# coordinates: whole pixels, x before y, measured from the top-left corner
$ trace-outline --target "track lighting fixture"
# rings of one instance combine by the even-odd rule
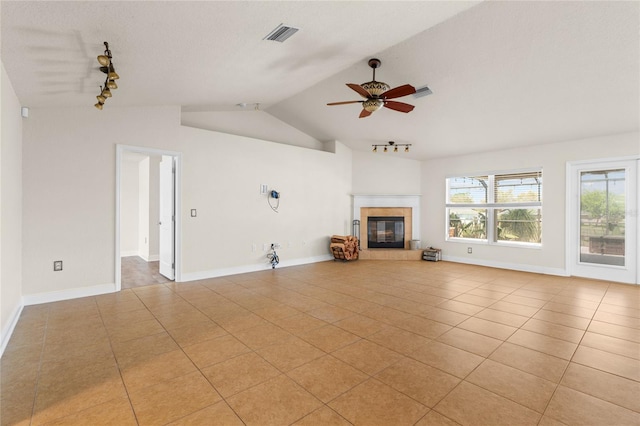
[[[111,91],[118,88],[115,80],[119,79],[119,76],[116,72],[112,60],[112,55],[107,41],[104,42],[105,48],[104,54],[97,57],[98,62],[101,66],[100,71],[106,74],[104,86],[100,86],[101,91],[100,95],[97,96],[98,102],[94,105],[97,109],[102,110],[107,98],[113,97]]]
[[[409,152],[409,147],[413,144],[397,144],[393,141],[390,141],[386,144],[373,144],[373,152],[377,152],[377,149],[380,145],[380,147],[384,147],[382,152],[388,152],[388,147],[393,147],[393,152],[398,152],[398,147],[403,146],[405,147],[404,152]]]

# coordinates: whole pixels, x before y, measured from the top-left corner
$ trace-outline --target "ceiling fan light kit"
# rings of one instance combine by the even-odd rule
[[[363,109],[360,114],[359,118],[364,118],[383,107],[397,111],[407,113],[413,110],[414,106],[406,103],[390,100],[397,98],[413,94],[417,91],[413,86],[407,84],[391,89],[389,85],[375,80],[375,70],[381,66],[381,61],[376,58],[372,58],[367,62],[373,71],[373,77],[371,81],[360,84],[361,85],[349,83],[346,85],[361,96],[366,100],[347,101],[328,103],[329,106],[340,105],[355,103],[362,103]]]
[[[403,146],[405,147],[404,152],[408,153],[409,151],[409,147],[413,145],[411,144],[397,144],[393,141],[389,141],[388,143],[384,144],[372,144],[373,148],[372,152],[376,153],[378,151],[378,147],[383,147],[383,152],[387,153],[389,148],[393,148],[393,152],[398,152],[398,147],[402,147]]]
[[[94,105],[98,110],[102,110],[107,98],[113,97],[111,91],[118,88],[115,80],[119,79],[119,76],[116,72],[112,60],[112,55],[107,41],[104,42],[105,48],[104,54],[97,57],[97,61],[101,66],[100,71],[106,74],[104,86],[100,86],[101,93],[96,97],[99,102]]]

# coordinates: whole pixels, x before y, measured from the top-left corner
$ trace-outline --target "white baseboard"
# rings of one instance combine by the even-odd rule
[[[85,297],[93,296],[115,292],[116,288],[115,283],[104,284],[87,287],[77,288],[65,290],[27,295],[23,295],[23,301],[25,306],[33,305]]]
[[[159,254],[151,255],[147,257],[142,254],[138,252],[121,252],[121,257],[131,257],[136,256],[134,257],[139,257],[145,261],[146,262],[160,261],[159,260]]]
[[[0,356],[1,358],[14,330],[23,309],[24,305],[22,298],[19,303],[11,314],[8,323],[3,328],[1,332],[0,339]]]
[[[188,273],[182,273],[179,282],[186,282],[219,277],[238,274],[261,271],[271,269],[271,265],[268,263],[259,263],[261,264],[246,265],[235,267]],[[322,255],[279,262],[275,269],[319,262],[331,260],[335,258],[330,254]]]
[[[461,257],[455,257],[443,255],[442,260],[451,262],[476,265],[504,269],[526,272],[537,273],[549,275],[564,276],[564,277],[569,276],[568,272],[562,268],[551,268],[532,265],[499,262],[488,260],[463,258]]]

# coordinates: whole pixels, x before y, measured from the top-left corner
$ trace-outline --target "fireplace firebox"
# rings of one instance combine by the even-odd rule
[[[369,216],[367,220],[367,226],[368,248],[397,248],[404,249],[405,244],[404,237],[404,217],[398,216],[385,216],[381,217],[375,216]]]

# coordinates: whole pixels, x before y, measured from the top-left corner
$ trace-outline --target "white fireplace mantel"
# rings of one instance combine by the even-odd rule
[[[412,209],[412,239],[416,240],[420,240],[420,195],[367,195],[353,194],[353,219],[360,219],[360,208],[375,207],[400,207],[404,208],[409,207]]]

